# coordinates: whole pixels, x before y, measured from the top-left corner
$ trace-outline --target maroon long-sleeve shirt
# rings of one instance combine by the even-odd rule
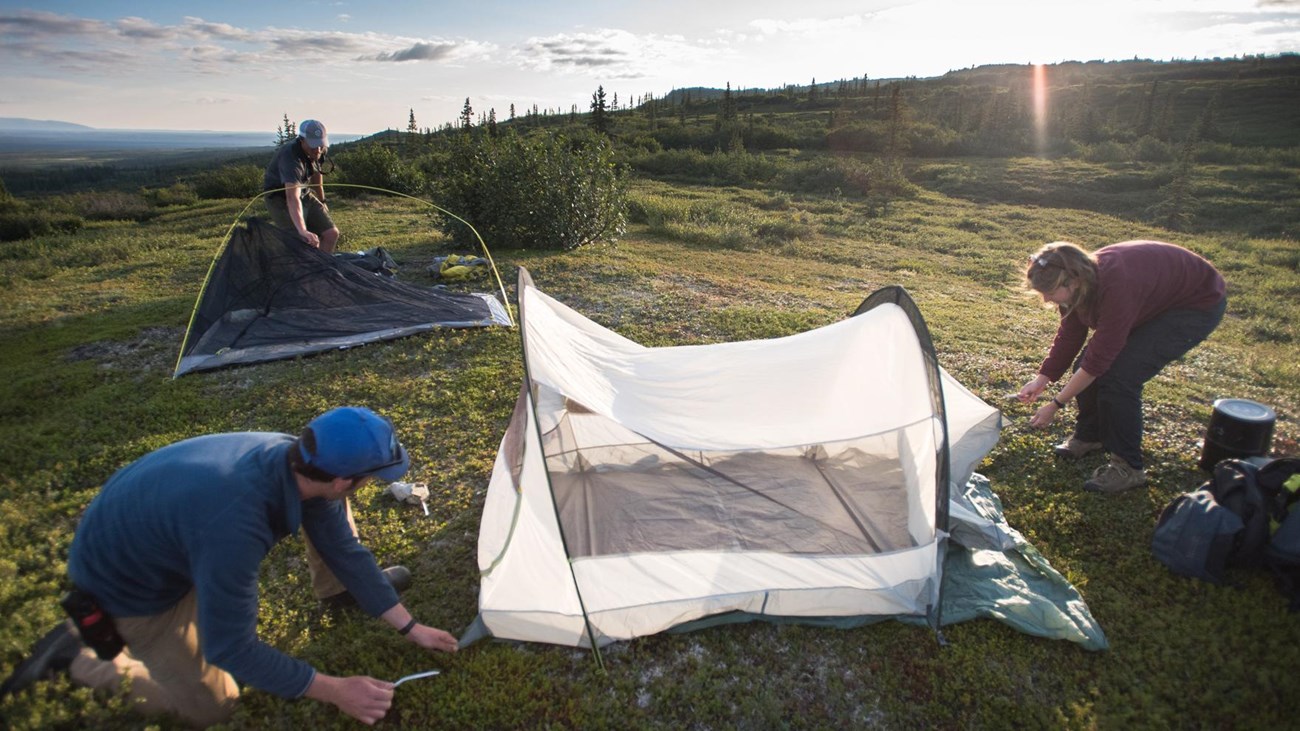
[[[1096,295],[1089,311],[1077,309],[1063,316],[1049,353],[1038,370],[1054,382],[1065,373],[1084,344],[1089,328],[1094,331],[1080,367],[1097,378],[1107,371],[1126,343],[1132,330],[1166,312],[1177,309],[1211,310],[1226,295],[1226,283],[1218,271],[1204,258],[1180,246],[1154,241],[1128,241],[1101,248],[1095,253],[1098,265]]]

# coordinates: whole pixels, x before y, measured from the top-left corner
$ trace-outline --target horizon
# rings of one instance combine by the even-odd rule
[[[391,0],[380,7],[354,5],[348,0],[309,0],[292,6],[231,4],[197,0],[181,9],[163,6],[144,8],[127,0],[45,0],[39,9],[7,0],[0,1],[0,117],[64,121],[103,130],[253,132],[276,128],[286,113],[294,124],[311,117],[352,136],[406,128],[412,111],[421,130],[454,123],[467,99],[476,115],[494,111],[498,121],[539,110],[586,112],[598,85],[623,105],[683,88],[769,89],[854,78],[927,78],[986,65],[1148,60],[1158,63],[1300,52],[1300,0],[1096,0],[1086,6],[1058,0],[1007,0],[979,7],[949,0],[816,0],[795,4],[767,0],[709,4],[669,0],[648,6],[580,0],[558,3],[486,0],[471,7],[431,8],[414,0]]]

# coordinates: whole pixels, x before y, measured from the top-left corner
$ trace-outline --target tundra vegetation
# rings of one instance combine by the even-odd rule
[[[480,232],[507,282],[525,265],[543,290],[622,335],[655,347],[783,336],[840,320],[877,287],[900,283],[914,295],[934,336],[941,365],[1005,414],[1011,426],[978,470],[990,478],[1011,522],[1079,589],[1112,645],[1102,653],[1028,636],[983,618],[947,627],[943,647],[928,629],[890,622],[847,630],[755,623],[643,638],[605,649],[603,672],[586,650],[486,641],[452,656],[428,656],[370,618],[320,608],[311,595],[300,540],[285,541],[263,565],[259,632],[266,641],[331,673],[393,678],[435,667],[443,674],[400,687],[387,723],[410,728],[721,728],[1292,727],[1300,707],[1292,676],[1300,663],[1300,628],[1268,575],[1241,572],[1225,587],[1174,577],[1149,555],[1150,532],[1162,507],[1206,478],[1195,466],[1215,398],[1254,398],[1278,410],[1274,453],[1300,454],[1300,58],[1285,56],[1207,61],[1062,64],[1046,68],[1047,114],[1035,120],[1030,67],[971,68],[935,79],[849,80],[765,90],[681,90],[616,106],[603,86],[588,108],[474,116],[469,100],[458,124],[422,132],[412,111],[403,128],[339,147],[329,197],[347,251],[382,245],[400,262],[403,281],[434,284],[424,268],[441,254],[478,252],[467,222]],[[10,159],[0,171],[0,416],[0,675],[58,620],[66,557],[78,516],[113,470],[156,447],[202,433],[239,430],[293,431],[332,405],[364,404],[391,416],[413,457],[410,479],[430,484],[430,516],[367,486],[355,500],[359,531],[382,563],[405,563],[416,575],[404,599],[421,621],[459,633],[475,616],[477,523],[488,476],[521,380],[518,333],[510,329],[445,331],[288,361],[170,379],[181,337],[212,256],[256,189],[269,149],[204,166],[122,160],[64,165]],[[1051,445],[1068,435],[1068,417],[1042,432],[1024,427],[1031,410],[1005,398],[1034,373],[1055,328],[1055,316],[1020,289],[1024,257],[1046,241],[1066,239],[1091,248],[1134,237],[1173,241],[1209,257],[1229,280],[1229,314],[1213,337],[1146,387],[1148,487],[1116,496],[1094,495],[1078,489],[1099,458],[1072,465],[1051,459]],[[0,702],[9,729],[174,727],[57,679]],[[233,721],[235,728],[353,728],[335,709],[247,691]]]

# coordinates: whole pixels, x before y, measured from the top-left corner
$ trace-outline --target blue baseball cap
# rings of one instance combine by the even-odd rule
[[[312,148],[317,148],[328,147],[329,144],[326,129],[323,123],[313,119],[309,119],[301,122],[298,127],[298,132],[299,136],[306,140],[308,146]]]
[[[399,442],[391,422],[365,407],[341,407],[325,412],[311,421],[306,427],[312,434],[313,449],[309,454],[307,439],[299,439],[299,450],[304,463],[337,477],[352,478],[372,476],[387,481],[393,481],[403,476],[409,468],[409,455]]]

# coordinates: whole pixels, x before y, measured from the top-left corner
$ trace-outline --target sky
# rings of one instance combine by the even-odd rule
[[[65,121],[106,129],[274,131],[284,120],[320,119],[334,133],[363,134],[406,128],[412,111],[420,129],[456,121],[467,98],[476,116],[492,109],[500,121],[533,108],[586,111],[598,85],[621,104],[687,87],[767,88],[851,78],[929,77],[985,64],[1133,59],[1173,60],[1300,52],[1300,0],[743,0],[460,0],[346,0],[130,2],[122,0],[0,0],[0,116]]]

